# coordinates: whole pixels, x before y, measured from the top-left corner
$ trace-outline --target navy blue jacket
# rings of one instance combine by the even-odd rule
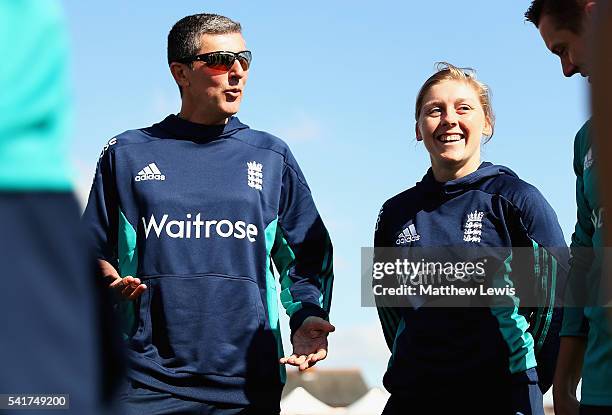
[[[567,265],[567,248],[555,213],[536,188],[519,179],[516,174],[506,167],[483,162],[477,171],[462,178],[444,183],[437,182],[430,169],[421,182],[385,202],[379,215],[375,237],[375,247],[440,247],[491,248],[498,256],[505,277],[511,282],[519,265],[512,255],[512,247],[528,247],[529,260],[521,259],[521,265],[530,264],[530,276],[548,290],[546,303],[539,307],[521,307],[520,302],[510,307],[451,308],[378,306],[378,311],[386,341],[392,353],[383,384],[393,393],[419,388],[430,382],[466,385],[466,379],[493,380],[508,378],[537,366],[541,389],[548,389],[552,381],[559,343],[558,336],[562,314],[555,304]]]
[[[280,276],[280,298],[289,315],[292,330],[297,329],[308,315],[328,318],[332,285],[332,248],[328,234],[318,213],[303,175],[286,144],[272,135],[251,129],[233,116],[224,126],[202,126],[171,116],[148,128],[128,131],[110,140],[100,159],[84,217],[94,243],[97,256],[114,264],[122,277],[129,275],[138,276],[148,288],[136,303],[122,304],[127,309],[134,308],[127,335],[133,379],[155,389],[188,399],[244,405],[252,404],[278,406],[285,374],[277,359],[283,354],[277,309],[278,299],[273,262]]]

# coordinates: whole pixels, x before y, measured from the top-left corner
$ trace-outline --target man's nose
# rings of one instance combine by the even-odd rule
[[[244,78],[247,72],[242,67],[242,66],[237,58],[233,63],[228,73],[230,85],[234,86],[238,84],[242,78]]]
[[[563,74],[567,77],[570,77],[579,72],[579,68],[567,59],[563,59],[561,62]]]
[[[242,67],[241,62],[237,59],[235,59],[231,67],[230,68],[230,76],[243,77],[245,77],[244,76],[246,72]]]

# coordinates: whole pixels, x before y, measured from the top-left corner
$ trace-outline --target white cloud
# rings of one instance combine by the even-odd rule
[[[384,368],[390,355],[389,350],[384,339],[380,325],[376,320],[370,323],[366,324],[359,324],[351,327],[337,328],[337,330],[330,339],[330,352],[332,352],[329,363],[331,364],[333,361],[349,363],[350,361],[354,366],[363,360],[370,361],[379,361]]]
[[[180,99],[178,95],[178,90],[173,93],[166,89],[157,88],[152,91],[151,104],[151,108],[153,119],[162,119],[169,114],[176,113],[180,110]]]
[[[336,273],[339,272],[346,272],[352,269],[352,262],[347,260],[346,258],[336,255],[335,254],[333,261],[334,270]]]
[[[287,124],[278,127],[274,129],[279,137],[291,144],[292,143],[318,141],[321,137],[323,129],[320,123],[305,112],[301,111],[292,116],[285,118]]]
[[[75,195],[83,211],[85,207],[93,181],[96,166],[97,158],[92,162],[87,162],[84,160],[77,158],[73,158],[72,163],[74,174],[74,181],[73,179]]]

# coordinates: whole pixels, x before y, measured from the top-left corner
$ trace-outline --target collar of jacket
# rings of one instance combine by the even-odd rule
[[[453,196],[464,192],[467,190],[477,187],[485,181],[489,179],[503,174],[507,174],[518,177],[512,170],[504,166],[499,165],[495,165],[489,162],[482,162],[476,171],[460,178],[443,183],[436,181],[431,168],[429,168],[426,174],[419,184],[426,193],[436,193],[449,196]]]
[[[223,125],[207,125],[195,123],[185,120],[172,113],[155,126],[167,133],[171,138],[187,140],[200,143],[208,142],[228,137],[240,130],[249,128],[248,126],[240,122],[238,118],[233,116],[229,118],[227,123]]]

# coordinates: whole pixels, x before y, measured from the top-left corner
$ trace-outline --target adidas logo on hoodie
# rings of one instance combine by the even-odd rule
[[[420,240],[420,236],[417,232],[415,227],[412,223],[400,233],[396,241],[396,245],[402,245],[416,241]]]
[[[151,163],[139,172],[138,172],[137,176],[133,179],[138,182],[139,181],[154,180],[164,181],[165,177],[158,168],[155,163]]]

